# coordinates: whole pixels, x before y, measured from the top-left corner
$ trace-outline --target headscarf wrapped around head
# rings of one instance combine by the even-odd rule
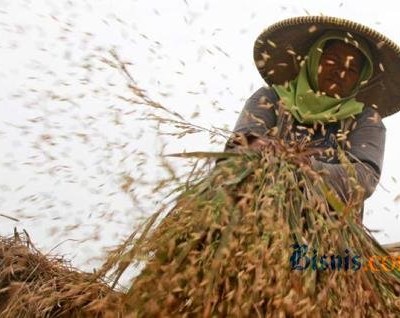
[[[282,101],[285,108],[289,110],[296,119],[301,123],[310,124],[317,121],[322,122],[328,122],[341,120],[361,112],[365,104],[356,101],[355,97],[361,86],[365,85],[372,75],[373,71],[373,67],[372,56],[366,43],[361,39],[344,32],[338,31],[329,31],[319,38],[311,47],[305,60],[301,65],[299,73],[297,77],[286,85],[272,85]],[[358,82],[349,96],[338,98],[320,94],[318,86],[318,68],[325,44],[330,40],[340,40],[352,45],[359,49],[363,54],[365,58],[365,62]]]

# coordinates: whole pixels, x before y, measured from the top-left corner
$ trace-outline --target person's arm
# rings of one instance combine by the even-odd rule
[[[385,138],[386,130],[378,113],[369,106],[356,118],[356,126],[348,133],[348,140],[350,144],[350,148],[346,149],[348,159],[353,162],[358,182],[365,190],[365,198],[368,198],[374,191],[379,181],[382,168],[385,144]],[[325,163],[317,160],[313,160],[312,165],[315,170],[322,170],[326,172],[324,180],[333,187],[340,196],[344,199],[349,199],[350,188],[347,171],[342,164],[335,164]]]
[[[260,138],[265,137],[269,130],[276,125],[276,115],[273,103],[276,101],[276,95],[272,88],[262,87],[255,92],[246,102],[242,112],[241,112],[233,130],[233,134],[226,143],[224,151],[235,151],[236,148],[241,145],[260,143]]]

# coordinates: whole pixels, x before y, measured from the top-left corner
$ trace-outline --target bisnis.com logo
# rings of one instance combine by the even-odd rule
[[[356,271],[361,268],[361,255],[353,255],[349,249],[345,249],[345,255],[318,255],[316,249],[312,249],[312,255],[307,255],[309,250],[307,245],[303,244],[294,244],[290,246],[293,247],[293,252],[290,258],[291,270],[297,270],[302,271],[308,269],[323,271],[326,270],[351,270]]]
[[[362,262],[360,254],[352,253],[350,249],[344,249],[344,255],[318,255],[317,250],[313,248],[310,253],[308,246],[304,244],[296,244],[291,245],[293,252],[290,257],[291,270],[303,271],[308,269],[321,271],[330,270],[340,270],[349,271],[347,270],[357,271],[361,269],[365,271],[373,271],[371,272],[383,271],[387,272],[396,270],[400,272],[400,256],[395,256],[389,255],[383,256],[373,255],[368,258],[366,262]]]

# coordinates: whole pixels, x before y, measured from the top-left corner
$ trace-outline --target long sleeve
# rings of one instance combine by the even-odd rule
[[[268,130],[276,125],[276,115],[274,105],[274,103],[277,99],[276,95],[272,88],[262,87],[255,92],[246,102],[242,112],[241,112],[233,130],[233,134],[225,145],[225,151],[234,149],[236,144],[240,144],[240,136],[245,136],[248,141],[253,137],[265,135],[268,131]]]
[[[366,107],[362,113],[356,117],[355,126],[348,134],[349,148],[346,150],[348,159],[354,163],[354,167],[356,171],[357,179],[360,184],[365,190],[365,198],[368,198],[374,191],[379,181],[382,169],[385,141],[386,130],[378,113],[372,107]],[[325,179],[338,193],[343,198],[347,198],[351,190],[349,184],[346,169],[340,164],[325,163],[314,159],[313,164],[314,169],[326,171]]]
[[[378,113],[371,107],[365,107],[362,113],[356,116],[354,123],[347,135],[347,145],[345,149],[348,158],[354,165],[358,182],[365,190],[365,198],[368,198],[374,191],[379,181],[382,169],[385,141],[386,130]],[[243,109],[235,125],[232,135],[225,146],[225,151],[234,151],[239,148],[237,146],[245,142],[243,138],[249,143],[253,137],[262,136],[266,136],[271,128],[275,127],[277,123],[277,116],[274,105],[277,101],[277,96],[272,88],[263,87],[258,90],[247,100]],[[334,188],[343,199],[347,199],[351,190],[347,170],[339,163],[329,163],[317,160],[312,160],[313,168],[318,171],[325,171],[324,177],[326,182]]]

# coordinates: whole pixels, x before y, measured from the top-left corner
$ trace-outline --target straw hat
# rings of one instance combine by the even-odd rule
[[[350,42],[354,42],[354,38],[361,37],[367,41],[373,56],[374,73],[368,83],[357,95],[356,99],[368,105],[375,106],[382,117],[388,116],[400,110],[400,47],[383,35],[368,27],[351,21],[333,17],[321,16],[306,16],[286,19],[272,25],[263,31],[256,41],[254,47],[254,59],[259,72],[268,84],[282,84],[293,79],[297,76],[300,63],[308,52],[312,44],[325,32],[329,30],[341,30],[347,32]]]

